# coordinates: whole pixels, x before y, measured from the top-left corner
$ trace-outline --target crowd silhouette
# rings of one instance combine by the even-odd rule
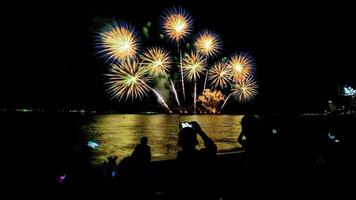
[[[61,185],[77,186],[85,189],[77,191],[83,192],[89,188],[102,191],[107,195],[117,196],[122,199],[235,199],[239,196],[252,196],[263,189],[273,196],[281,190],[291,190],[291,192],[301,192],[316,187],[330,187],[330,181],[349,175],[350,170],[344,169],[348,161],[340,156],[349,155],[351,151],[345,147],[346,135],[334,133],[341,130],[319,130],[322,125],[318,124],[313,128],[308,124],[302,127],[296,127],[296,123],[291,123],[289,119],[277,119],[273,116],[253,114],[246,114],[241,121],[241,133],[236,133],[236,142],[241,144],[243,151],[233,152],[217,155],[218,149],[214,142],[197,122],[189,122],[190,126],[179,129],[177,145],[179,148],[176,159],[168,161],[151,162],[151,150],[148,137],[142,137],[130,156],[122,159],[117,163],[118,156],[110,156],[102,165],[98,171],[89,167],[87,158],[91,156],[90,149],[85,148],[78,157],[83,164],[76,167],[72,172],[73,176],[61,176]],[[203,142],[203,148],[197,149],[199,136]],[[291,186],[299,180],[304,184],[297,186]],[[302,129],[309,126],[309,128],[302,133]],[[88,184],[95,182],[95,186]]]

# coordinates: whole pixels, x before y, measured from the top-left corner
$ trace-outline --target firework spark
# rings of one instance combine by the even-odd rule
[[[249,55],[245,53],[238,53],[233,56],[232,56],[228,62],[228,66],[232,71],[232,76],[235,82],[236,81],[242,81],[248,77],[253,73],[254,67],[254,63],[253,58]]]
[[[246,102],[252,99],[257,93],[257,87],[258,87],[255,80],[253,78],[249,77],[245,79],[245,80],[237,82],[233,85],[231,94],[232,94],[233,97],[240,102]]]
[[[231,71],[230,69],[225,62],[219,61],[213,65],[209,72],[209,79],[213,88],[222,88],[226,87],[230,84],[231,80]]]
[[[196,113],[196,109],[197,95],[197,83],[195,80],[194,89],[194,113]]]
[[[108,85],[107,92],[111,95],[112,99],[117,99],[120,101],[125,97],[125,101],[129,98],[133,99],[132,100],[137,98],[142,99],[142,97],[146,96],[150,88],[147,84],[150,80],[147,76],[147,70],[141,66],[141,63],[139,63],[135,60],[129,60],[121,62],[117,64],[112,64],[108,74],[106,74],[109,80],[105,83]]]
[[[183,65],[182,62],[183,64],[182,59],[182,55],[180,49],[179,51],[179,58],[180,62],[179,66],[180,64],[180,69],[181,79],[182,89],[184,101],[186,100],[185,90],[184,81]],[[178,48],[179,50],[179,47]]]
[[[132,26],[127,23],[123,22],[113,21],[113,23],[106,25],[101,32],[98,33],[98,40],[96,45],[99,49],[98,54],[102,57],[109,62],[114,62],[120,60],[124,60],[132,58],[136,56],[138,50],[139,42],[138,36],[136,34],[135,30]]]
[[[161,105],[165,107],[169,112],[169,113],[173,113],[172,112],[167,104],[164,100],[162,96],[154,89],[148,86],[154,93],[157,97]]]
[[[182,66],[184,71],[184,76],[191,81],[196,81],[204,71],[205,67],[205,60],[200,54],[193,52],[189,53],[191,54],[186,54],[183,60]]]
[[[179,107],[181,107],[179,99],[173,82],[170,78],[171,87],[175,97],[177,103]]]
[[[214,56],[219,53],[222,49],[221,40],[220,42],[220,37],[215,33],[214,32],[205,30],[198,34],[194,44],[196,51],[201,54],[208,57]]]
[[[220,110],[221,111],[222,111],[224,107],[231,95],[231,92],[225,100]]]
[[[178,43],[181,40],[186,36],[190,34],[192,30],[192,20],[190,14],[184,9],[180,7],[172,7],[174,8],[167,9],[164,13],[162,18],[163,22],[163,31],[165,35],[166,35],[172,40]]]
[[[143,53],[142,60],[144,61],[144,65],[148,70],[149,74],[153,76],[159,76],[167,77],[167,74],[171,66],[172,62],[172,60],[168,52],[162,48],[156,47],[151,47],[153,48],[149,48]]]

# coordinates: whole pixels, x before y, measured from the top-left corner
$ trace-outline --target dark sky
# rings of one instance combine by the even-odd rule
[[[110,102],[104,92],[102,74],[106,67],[94,54],[93,37],[100,21],[114,17],[128,21],[140,28],[148,20],[158,27],[159,17],[163,9],[173,5],[182,5],[193,15],[195,31],[205,28],[213,29],[222,36],[225,47],[224,55],[228,55],[237,50],[249,51],[255,57],[257,65],[257,77],[260,87],[260,95],[253,105],[263,109],[280,110],[287,109],[306,110],[316,108],[336,93],[338,84],[348,83],[355,80],[354,68],[355,36],[354,26],[356,17],[351,5],[340,3],[313,3],[297,1],[299,3],[264,3],[224,0],[215,1],[179,0],[155,0],[139,1],[131,0],[124,3],[120,0],[112,2],[103,0],[92,3],[61,3],[9,5],[6,13],[2,14],[3,54],[4,58],[0,68],[1,84],[0,83],[1,94],[0,107],[13,107],[30,106],[50,108],[73,107],[79,106],[98,108],[112,108],[123,107],[123,105]],[[140,109],[141,103],[125,106],[126,109]],[[229,109],[239,109],[238,106],[230,105]]]

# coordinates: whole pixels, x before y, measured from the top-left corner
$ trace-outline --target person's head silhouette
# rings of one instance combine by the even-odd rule
[[[241,123],[241,126],[242,130],[246,135],[247,137],[251,132],[255,132],[259,130],[261,126],[261,120],[259,116],[255,114],[246,114],[242,119],[240,123]]]
[[[146,137],[142,137],[140,141],[140,144],[143,145],[147,145],[148,141],[148,138]]]
[[[186,128],[182,128],[179,133],[178,145],[182,148],[183,151],[188,150],[195,149],[195,147],[198,143],[197,135],[193,128],[189,127],[184,127]]]

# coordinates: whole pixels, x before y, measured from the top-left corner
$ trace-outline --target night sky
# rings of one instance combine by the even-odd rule
[[[318,109],[330,98],[336,95],[338,85],[356,81],[354,72],[355,34],[354,26],[356,17],[351,5],[328,3],[312,4],[308,2],[288,3],[263,3],[225,0],[213,1],[181,0],[156,0],[138,1],[132,0],[125,2],[119,0],[114,2],[104,1],[78,4],[62,3],[8,5],[7,13],[2,15],[2,36],[3,61],[0,68],[0,89],[1,93],[0,108],[23,107],[36,107],[49,109],[70,108],[115,109],[124,112],[143,109],[144,104],[137,102],[127,105],[110,102],[104,91],[102,75],[107,66],[94,55],[93,41],[95,33],[103,20],[115,17],[132,22],[139,30],[147,21],[151,21],[154,27],[158,27],[160,15],[164,9],[172,5],[180,5],[187,9],[193,16],[195,32],[205,28],[212,29],[221,35],[225,47],[224,54],[229,55],[238,50],[248,51],[255,57],[257,65],[257,80],[260,86],[260,94],[254,103],[245,106],[264,110],[279,111],[290,110],[305,111]],[[230,104],[229,109],[239,111],[242,106]],[[153,101],[148,98],[145,102]],[[163,108],[152,108],[158,110]]]

